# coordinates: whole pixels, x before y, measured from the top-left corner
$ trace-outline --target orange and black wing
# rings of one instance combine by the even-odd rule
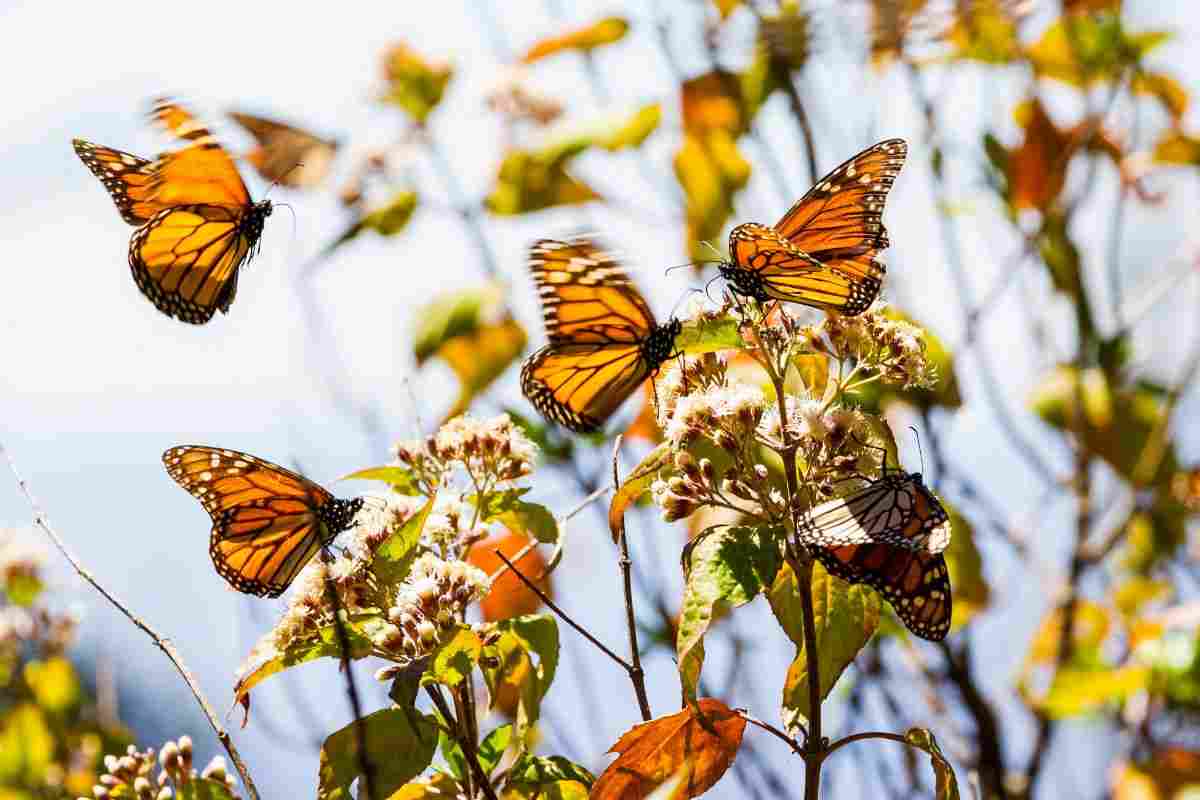
[[[198,204],[227,206],[245,209],[251,206],[250,196],[232,158],[208,129],[180,104],[168,99],[159,99],[155,104],[152,113],[153,119],[170,133],[186,143],[182,149],[162,154],[153,164],[154,180],[153,185],[154,199],[164,206],[172,206]]]
[[[172,207],[162,211],[136,232],[130,243],[129,264],[137,286],[158,309],[169,316],[194,324],[204,324],[219,310],[227,313],[235,296],[239,268],[252,257],[262,232],[262,211],[256,206],[247,211],[225,206],[196,204]]]
[[[877,544],[850,545],[815,550],[815,555],[829,573],[851,583],[864,583],[878,590],[891,605],[905,626],[919,637],[934,641],[941,641],[949,631],[952,611],[951,589],[946,563],[942,554]]]
[[[531,249],[530,266],[541,300],[549,344],[527,358],[522,367],[522,390],[542,415],[573,430],[586,433],[598,429],[670,354],[680,325],[676,320],[659,327],[648,305],[617,262],[594,242],[579,239],[570,241],[539,240]]]
[[[162,209],[163,205],[153,199],[153,162],[135,155],[99,145],[78,138],[73,140],[73,147],[78,156],[94,175],[100,179],[115,203],[123,219],[131,225],[142,225]]]
[[[308,188],[321,183],[328,174],[337,150],[337,142],[323,139],[302,129],[277,121],[239,112],[230,112],[229,116],[254,136],[259,146],[244,156],[266,180],[295,188]]]
[[[200,446],[186,446],[169,449],[162,456],[168,475],[199,500],[213,520],[209,551],[218,573],[238,591],[259,596],[275,597],[282,593],[312,556],[342,530],[348,527],[362,500],[341,501],[315,483],[283,467],[238,451]]]
[[[753,296],[795,302],[850,315],[861,313],[876,299],[886,269],[876,256],[890,244],[882,219],[887,196],[908,154],[905,141],[891,138],[864,150],[830,172],[805,194],[773,228],[754,224],[741,225],[731,233],[730,246],[733,271],[742,270],[746,275],[729,275],[736,289]]]

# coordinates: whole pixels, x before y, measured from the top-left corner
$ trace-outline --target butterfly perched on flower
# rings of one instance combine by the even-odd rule
[[[258,146],[244,156],[263,178],[271,182],[294,188],[307,188],[320,184],[328,174],[338,147],[337,141],[323,139],[302,129],[280,122],[240,112],[230,112],[229,116],[245,129],[256,139]]]
[[[239,592],[272,598],[281,594],[318,550],[330,543],[338,533],[350,527],[363,502],[361,498],[346,500],[336,498],[324,488],[294,472],[254,456],[232,450],[201,446],[184,446],[168,449],[162,456],[168,475],[201,502],[213,521],[209,550],[218,573]]]
[[[273,209],[269,200],[253,203],[230,155],[219,145],[209,130],[178,104],[164,98],[156,102],[151,116],[167,130],[186,143],[182,149],[162,154],[154,161],[78,139],[72,140],[76,152],[87,167],[102,181],[125,221],[138,227],[130,241],[128,259],[137,287],[166,315],[193,324],[207,323],[218,309],[227,314],[235,296],[239,269],[256,254],[265,221]]]
[[[764,302],[775,300],[798,303],[851,316],[865,311],[877,297],[886,269],[875,257],[890,245],[882,217],[887,196],[904,163],[908,147],[902,139],[888,139],[862,151],[823,177],[772,227],[754,223],[741,224],[730,233],[729,248],[732,259],[718,268],[734,293]]]
[[[797,535],[831,574],[851,583],[866,583],[880,592],[904,623],[917,636],[936,641],[943,639],[950,628],[952,606],[951,591],[945,559],[942,554],[951,539],[951,525],[946,510],[923,482],[920,473],[886,473],[859,490],[814,507],[801,516]]]
[[[589,239],[579,238],[570,241],[540,240],[531,247],[529,265],[540,296],[549,343],[528,357],[522,365],[521,383],[524,394],[543,416],[576,432],[596,431],[634,391],[675,353],[674,343],[683,326],[676,318],[659,325],[647,303],[612,256]]]

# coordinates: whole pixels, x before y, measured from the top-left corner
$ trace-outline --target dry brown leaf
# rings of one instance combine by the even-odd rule
[[[698,701],[702,720],[690,706],[677,713],[635,726],[618,740],[610,750],[619,754],[594,784],[590,797],[594,800],[640,800],[660,785],[678,774],[681,768],[690,760],[692,767],[685,786],[681,786],[673,797],[697,797],[716,784],[733,762],[741,743],[746,720],[717,699],[705,698]]]

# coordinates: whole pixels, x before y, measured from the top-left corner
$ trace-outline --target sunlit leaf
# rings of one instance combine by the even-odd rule
[[[1146,606],[1169,597],[1173,594],[1174,588],[1170,582],[1133,575],[1123,579],[1113,589],[1112,596],[1114,603],[1119,611],[1129,619],[1143,612]]]
[[[1158,99],[1170,116],[1177,122],[1182,118],[1187,111],[1190,99],[1187,89],[1176,79],[1163,73],[1154,71],[1140,71],[1132,78],[1130,86],[1134,92],[1151,96]]]
[[[0,785],[21,785],[44,786],[46,771],[54,759],[56,745],[54,735],[42,711],[31,702],[6,708],[0,718]]]
[[[1079,663],[1094,662],[1098,657],[1101,646],[1108,637],[1112,629],[1112,619],[1109,610],[1095,602],[1080,600],[1075,605],[1075,616],[1072,633],[1072,653]],[[1063,611],[1056,608],[1044,617],[1032,642],[1027,657],[1027,663],[1031,665],[1053,664],[1058,657],[1062,633]]]
[[[30,660],[24,666],[25,681],[39,706],[50,713],[65,713],[80,701],[82,694],[81,687],[73,665],[65,658],[60,656],[41,660]]]
[[[532,727],[540,717],[540,703],[553,682],[559,658],[559,642],[557,624],[553,618],[543,614],[536,614],[504,620],[493,624],[492,630],[500,634],[498,643],[485,649],[486,657],[482,669],[493,706],[503,708],[514,718],[514,736],[523,746]]]
[[[444,773],[434,772],[429,778],[416,781],[411,781],[382,800],[444,800],[457,794],[457,787],[453,779]]]
[[[677,636],[677,661],[684,693],[687,698],[694,697],[698,687],[704,655],[703,638],[717,615],[751,601],[771,585],[775,579],[781,560],[779,545],[783,532],[777,529],[747,527],[716,528],[700,536],[690,545],[684,556],[686,581]]]
[[[585,768],[561,756],[541,756],[526,754],[515,762],[509,772],[508,782],[515,784],[531,784],[535,785],[568,781],[578,782],[589,789],[595,781],[595,776]]]
[[[379,581],[387,585],[396,585],[406,577],[417,554],[417,545],[437,498],[431,497],[418,512],[408,519],[400,529],[392,534],[376,549],[371,569]]]
[[[826,698],[843,672],[874,633],[879,623],[881,600],[875,591],[864,585],[851,585],[827,573],[819,563],[813,563],[812,591],[821,697]],[[773,613],[797,649],[784,684],[782,711],[785,727],[792,729],[809,714],[808,663],[804,642],[800,592],[804,590],[791,568],[785,565],[777,574],[768,596]]]
[[[620,754],[597,779],[590,796],[594,800],[640,800],[660,785],[674,777],[689,760],[692,768],[682,797],[696,797],[708,790],[720,779],[732,763],[740,746],[746,722],[717,699],[703,698],[698,701],[699,713],[690,705],[680,712],[635,726],[618,740],[609,751]],[[697,713],[703,714],[703,720],[697,718]]]
[[[1037,74],[1080,87],[1087,87],[1101,81],[1113,81],[1119,78],[1127,68],[1139,63],[1143,56],[1169,39],[1171,34],[1161,31],[1130,33],[1124,29],[1119,12],[1109,12],[1090,15],[1068,15],[1049,25],[1038,41],[1028,48],[1027,55]]]
[[[412,470],[406,467],[394,465],[389,465],[361,470],[342,477],[338,480],[370,480],[383,482],[400,494],[411,496],[415,496],[421,493],[418,481]]]
[[[642,107],[626,120],[616,125],[610,125],[606,134],[597,136],[596,144],[607,150],[613,151],[640,146],[658,127],[661,121],[661,104],[653,103]]]
[[[482,641],[472,629],[464,626],[459,628],[452,637],[444,639],[437,647],[432,654],[425,678],[449,686],[457,686],[468,677],[478,663],[483,651]]]
[[[670,462],[671,452],[665,443],[651,451],[629,475],[625,477],[619,488],[615,493],[610,504],[609,515],[610,530],[614,541],[618,541],[626,509],[647,491],[657,476],[658,470]]]
[[[506,301],[506,289],[499,282],[465,289],[460,289],[438,295],[417,311],[413,349],[418,366],[437,353],[444,344],[455,338],[468,336],[486,327],[496,325],[504,320]]]
[[[975,0],[969,3],[957,4],[952,25],[945,38],[955,49],[956,58],[979,61],[991,64],[1005,64],[1016,60],[1022,56],[1017,27],[1017,12],[1013,3],[1002,0]]]
[[[386,797],[423,772],[431,761],[439,733],[431,717],[407,713],[401,709],[389,708],[372,713],[340,729],[327,738],[322,747],[320,757],[318,796],[321,800],[350,800],[353,796],[350,787],[357,778],[361,784],[359,738],[365,739],[367,760],[373,767],[374,786],[380,797]]]
[[[559,539],[559,526],[552,513],[543,505],[528,502],[522,499],[529,489],[520,487],[486,494],[484,502],[480,505],[476,496],[471,496],[471,502],[478,505],[482,522],[500,522],[510,529],[522,533],[543,543],[556,544]]]
[[[713,0],[713,4],[722,20],[726,19],[742,4],[740,0]]]
[[[905,732],[905,740],[911,745],[928,753],[935,778],[935,800],[959,800],[960,795],[955,774],[952,767],[941,751],[932,732],[926,729],[912,728]]]
[[[327,256],[342,245],[367,231],[372,231],[386,237],[397,235],[404,230],[415,212],[418,202],[418,195],[412,191],[405,190],[399,192],[383,204],[368,211],[354,221],[330,243],[322,250],[322,257]]]
[[[466,411],[474,398],[480,395],[518,359],[526,347],[527,336],[525,330],[515,319],[509,317],[494,325],[486,325],[469,334],[454,338],[444,343],[437,353],[452,369],[458,377],[460,385],[459,394],[453,406],[445,415],[444,419],[449,420]]]
[[[1200,139],[1187,134],[1181,131],[1168,129],[1163,134],[1155,146],[1153,154],[1154,160],[1161,163],[1200,166]]]
[[[383,59],[383,72],[387,87],[381,99],[385,102],[403,108],[417,123],[423,123],[442,99],[445,89],[454,71],[449,64],[428,61],[406,45],[398,43],[391,46],[385,53]]]
[[[526,52],[522,60],[527,64],[566,50],[572,50],[588,52],[602,46],[617,42],[625,36],[629,26],[625,19],[618,17],[608,17],[600,20],[585,27],[539,41]]]
[[[1126,699],[1147,688],[1151,672],[1148,667],[1135,665],[1114,669],[1084,670],[1065,668],[1057,672],[1047,694],[1038,702],[1038,706],[1052,718],[1072,717],[1091,712]]]
[[[724,351],[729,349],[743,347],[744,343],[739,333],[737,320],[727,315],[712,316],[703,315],[696,318],[687,320],[675,341],[675,349],[690,355]]]
[[[683,125],[687,132],[699,135],[715,130],[737,133],[744,132],[747,124],[744,118],[740,81],[735,74],[718,69],[687,80],[681,86],[681,108]]]
[[[501,576],[494,580],[480,604],[484,620],[488,622],[535,613],[541,606],[543,602],[510,570],[505,570]],[[493,534],[473,544],[468,552],[466,560],[489,575],[493,575],[505,565],[496,554],[496,550],[511,559],[529,544],[531,539],[525,535],[505,530]],[[548,596],[551,592],[550,579],[546,571],[547,564],[535,546],[513,564]]]
[[[1200,753],[1178,747],[1164,747],[1155,751],[1151,756],[1135,762],[1117,762],[1110,771],[1110,788],[1112,800],[1195,800],[1200,794]]]
[[[1155,495],[1153,504],[1146,508],[1134,511],[1126,522],[1120,547],[1121,565],[1132,573],[1146,575],[1164,560],[1172,557],[1187,542],[1189,510],[1164,493],[1160,492]]]
[[[697,262],[705,260],[712,255],[702,242],[718,240],[733,209],[734,194],[748,183],[752,165],[739,153],[734,136],[725,130],[718,129],[704,135],[687,133],[673,163],[675,174],[685,196],[686,238],[690,258]]]
[[[581,204],[601,198],[594,190],[568,173],[571,160],[593,144],[588,136],[551,144],[539,150],[512,149],[506,153],[499,168],[495,184],[485,203],[488,209],[499,215],[518,215],[557,206]]]

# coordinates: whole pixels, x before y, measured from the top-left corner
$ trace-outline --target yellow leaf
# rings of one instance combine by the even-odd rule
[[[397,43],[388,48],[383,57],[383,73],[388,86],[382,98],[384,102],[399,106],[404,110],[418,123],[423,123],[442,98],[446,87],[453,74],[453,69],[449,64],[427,61],[415,51],[403,43]]]
[[[1012,5],[1001,0],[975,0],[971,3],[957,4],[954,22],[947,36],[947,40],[956,47],[959,58],[981,61],[987,63],[1009,63],[1021,57],[1021,47],[1016,28],[1017,17]]]
[[[1155,146],[1153,156],[1155,161],[1161,163],[1200,166],[1200,139],[1176,130],[1167,130]]]
[[[583,139],[558,143],[536,151],[513,149],[506,154],[499,168],[495,186],[485,202],[488,209],[497,214],[512,215],[526,213],[556,206],[581,204],[601,197],[594,190],[569,174],[567,169],[571,160],[591,144],[591,140]]]
[[[1075,619],[1073,627],[1073,649],[1078,656],[1096,652],[1108,636],[1111,629],[1111,618],[1108,610],[1094,602],[1082,600],[1075,605]],[[1062,610],[1055,609],[1044,618],[1034,638],[1026,662],[1031,665],[1053,663],[1058,656],[1062,627]]]
[[[733,195],[748,182],[751,166],[738,151],[733,136],[727,131],[717,128],[703,137],[686,132],[681,148],[674,158],[674,168],[679,183],[685,194],[686,240],[692,260],[701,262],[710,256],[710,251],[701,243],[717,239],[733,209]]]
[[[1054,718],[1072,717],[1097,710],[1109,704],[1118,702],[1146,689],[1150,681],[1151,670],[1144,666],[1129,666],[1118,669],[1084,670],[1065,668],[1057,673],[1047,694],[1036,704],[1046,713]]]
[[[66,658],[58,657],[42,661],[33,660],[26,664],[24,670],[25,679],[39,705],[44,709],[54,713],[66,711],[80,700],[80,685],[73,666]]]
[[[561,35],[544,39],[533,45],[526,53],[523,58],[524,63],[528,64],[565,50],[574,50],[588,52],[601,46],[617,42],[625,36],[629,26],[625,19],[618,17],[609,17],[582,28],[570,31]]]
[[[621,149],[637,147],[652,133],[657,129],[661,120],[661,105],[657,103],[652,103],[641,108],[609,134],[597,138],[597,145],[611,151],[616,151]]]
[[[983,576],[981,555],[975,545],[973,529],[969,522],[958,513],[957,509],[947,502],[942,501],[950,517],[953,533],[950,543],[944,553],[954,597],[951,630],[958,630],[969,622],[973,617],[987,608],[990,601],[990,589]]]
[[[716,784],[732,763],[740,746],[746,721],[718,700],[704,697],[697,702],[698,710],[690,705],[677,713],[635,726],[618,740],[609,751],[620,754],[598,778],[590,795],[591,800],[641,800],[664,783],[676,777],[690,761],[691,769],[684,783],[670,797],[689,798],[698,796]]]
[[[480,394],[514,362],[524,350],[527,339],[524,329],[515,319],[508,318],[497,324],[481,326],[474,332],[448,340],[440,348],[437,353],[452,369],[458,377],[460,385],[459,396],[446,416],[447,420],[466,411],[473,399]]]
[[[1175,79],[1161,72],[1139,71],[1131,81],[1131,88],[1137,93],[1150,95],[1157,98],[1175,121],[1179,122],[1187,110],[1190,98],[1186,89]]]

